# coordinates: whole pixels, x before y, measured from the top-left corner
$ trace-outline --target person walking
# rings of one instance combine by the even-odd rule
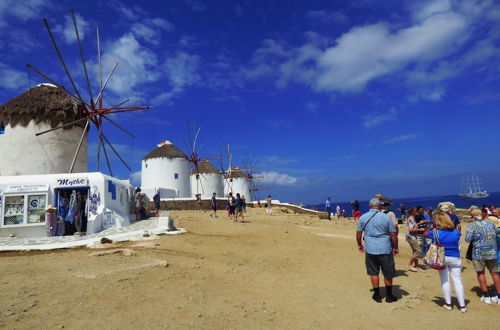
[[[455,227],[455,225],[447,213],[438,210],[433,220],[433,226],[428,228],[424,232],[424,236],[430,239],[432,243],[440,244],[444,247],[445,253],[445,269],[439,271],[441,286],[445,302],[443,308],[448,311],[452,311],[451,298],[451,293],[450,276],[451,276],[459,305],[460,311],[464,313],[468,311],[465,302],[464,288],[461,280],[462,266],[459,246],[461,234]]]
[[[161,200],[160,195],[160,190],[158,189],[156,193],[153,197],[153,201],[154,201],[156,217],[159,217],[160,209],[161,209],[160,200]]]
[[[235,200],[235,196],[234,198],[232,191],[231,193],[230,191],[228,199],[229,207],[229,218],[235,220],[236,198]]]
[[[475,221],[468,226],[465,237],[465,241],[472,244],[472,261],[482,293],[480,300],[486,304],[496,303],[500,305],[500,275],[498,274],[500,270],[498,265],[497,256],[496,229],[492,222],[483,220],[483,215],[481,209],[474,209],[469,212]],[[496,291],[496,295],[490,297],[488,290],[485,272],[485,268],[489,269]]]
[[[243,201],[239,193],[237,193],[236,196],[236,206],[235,204],[236,209],[235,216],[235,220],[233,221],[237,222],[238,220],[238,216],[241,216],[241,222],[245,221],[244,220],[243,207]]]
[[[325,209],[327,213],[327,217],[331,222],[331,199],[332,198],[328,197],[325,203]]]
[[[396,230],[388,216],[381,211],[381,201],[377,198],[373,198],[369,203],[370,210],[361,216],[360,220],[357,225],[356,237],[359,253],[365,253],[365,264],[374,292],[372,299],[379,303],[382,301],[379,285],[379,274],[382,270],[386,291],[386,302],[391,303],[397,301],[397,297],[393,295],[393,279],[396,275],[394,256],[399,255],[398,246],[398,240]],[[365,246],[363,246],[362,237],[364,232],[365,239]]]
[[[407,222],[406,220],[407,228],[407,232],[405,236],[406,240],[410,246],[412,250],[412,254],[409,260],[408,265],[408,270],[415,272],[421,270],[418,266],[418,259],[423,257],[421,247],[419,241],[418,236],[423,234],[424,228],[419,228],[417,223],[415,219],[416,213],[416,209],[413,207],[409,207],[407,210]]]
[[[209,215],[212,217],[218,218],[217,213],[217,205],[216,192],[214,192],[211,198],[211,203],[212,213]]]
[[[350,203],[353,205],[353,218],[355,222],[359,221],[361,213],[360,210],[359,201],[357,200],[355,200]]]
[[[272,200],[271,195],[268,195],[265,200],[266,202],[266,214],[271,215],[272,215]]]
[[[340,219],[342,218],[341,209],[340,205],[338,204],[337,203],[336,210],[336,216],[339,220]]]
[[[143,206],[143,202],[141,193],[141,189],[142,188],[138,187],[134,196],[135,210],[136,217],[136,221],[142,220],[141,219],[141,211]]]

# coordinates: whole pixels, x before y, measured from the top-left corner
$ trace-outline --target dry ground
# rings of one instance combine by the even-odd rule
[[[463,275],[470,312],[463,314],[455,307],[452,312],[443,312],[438,273],[433,270],[416,273],[405,272],[410,249],[400,234],[401,255],[396,259],[399,277],[395,280],[396,294],[403,299],[392,304],[374,302],[370,299],[369,282],[365,272],[363,257],[357,250],[354,238],[354,225],[348,220],[330,222],[309,216],[289,214],[275,210],[276,215],[267,218],[261,209],[249,209],[248,223],[232,223],[225,216],[211,220],[207,212],[185,211],[172,211],[171,216],[190,233],[141,243],[131,242],[122,245],[136,250],[137,256],[113,255],[89,258],[90,248],[31,253],[0,253],[0,326],[9,329],[150,329],[168,328],[177,329],[244,329],[277,328],[281,329],[378,328],[412,328],[497,329],[500,322],[500,306],[488,306],[481,303],[476,295],[477,285],[472,266],[467,264]],[[161,266],[163,260],[168,262],[168,267]]]

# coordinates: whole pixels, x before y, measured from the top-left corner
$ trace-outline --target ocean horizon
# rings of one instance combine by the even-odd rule
[[[397,210],[400,204],[404,204],[406,208],[413,206],[422,206],[427,209],[435,209],[440,202],[448,201],[454,203],[457,208],[468,208],[473,204],[474,204],[480,207],[485,204],[500,207],[500,192],[491,192],[489,196],[485,198],[474,199],[468,198],[462,198],[456,195],[448,195],[430,196],[418,197],[396,198],[392,199],[391,209],[400,217],[400,212]],[[332,204],[332,212],[334,212],[337,205],[346,210],[346,216],[352,216],[353,205],[351,205],[351,201],[345,201],[339,202],[332,198],[331,206]],[[306,208],[315,209],[321,212],[325,207],[325,202],[305,205]],[[360,210],[363,213],[369,210],[369,200],[359,200]]]

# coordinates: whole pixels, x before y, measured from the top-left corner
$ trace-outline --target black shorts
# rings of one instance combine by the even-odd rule
[[[378,276],[381,269],[385,278],[392,278],[396,277],[396,272],[395,267],[394,256],[391,254],[376,255],[365,253],[365,263],[368,275],[373,276]]]
[[[233,206],[229,206],[229,214],[234,215],[235,213],[235,208],[237,207]]]
[[[216,205],[212,205],[212,209],[214,212],[217,211],[217,206]]]

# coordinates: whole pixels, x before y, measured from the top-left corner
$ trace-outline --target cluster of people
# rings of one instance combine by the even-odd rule
[[[339,220],[346,217],[346,212],[344,208],[343,210],[339,204],[337,204],[335,209],[335,213],[332,212],[331,201],[331,197],[328,197],[325,203],[325,211],[327,214],[327,218],[328,220],[332,220],[333,219],[331,217],[333,213]]]
[[[238,217],[240,217],[242,222],[244,222],[244,215],[246,212],[246,201],[245,196],[241,195],[238,192],[235,197],[231,191],[228,195],[227,205],[226,208],[228,212],[228,215],[229,219],[233,219],[235,221],[233,222],[238,222]]]
[[[452,311],[450,276],[453,284],[461,313],[467,311],[465,296],[461,276],[463,269],[461,258],[460,241],[462,237],[462,226],[459,218],[454,212],[454,204],[450,202],[441,202],[435,210],[426,210],[421,206],[405,208],[401,203],[399,208],[407,228],[405,237],[412,251],[408,264],[408,270],[414,272],[422,271],[428,269],[426,265],[419,266],[418,261],[424,257],[432,244],[438,244],[444,248],[444,268],[438,270],[444,299],[443,309]],[[365,263],[367,272],[370,277],[374,293],[372,297],[377,303],[382,301],[379,285],[379,272],[383,272],[386,291],[386,302],[393,302],[397,300],[392,291],[392,282],[396,274],[394,259],[399,253],[397,233],[399,229],[397,217],[390,209],[391,200],[378,193],[369,203],[370,210],[362,215],[357,227],[356,237],[359,251],[365,254]],[[493,207],[484,207],[471,206],[470,215],[473,221],[467,228],[464,237],[469,246],[466,256],[471,261],[477,276],[481,293],[481,301],[487,304],[500,304],[500,225],[499,212]],[[486,268],[491,275],[496,293],[491,294],[488,291],[487,282],[485,273]]]

